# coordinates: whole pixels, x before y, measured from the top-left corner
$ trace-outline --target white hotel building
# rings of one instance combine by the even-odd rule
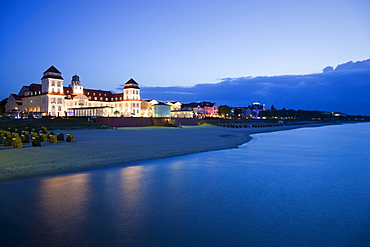
[[[41,84],[32,84],[28,86],[23,86],[18,95],[12,94],[9,98],[6,107],[6,111],[28,111],[38,115],[51,116],[113,116],[136,117],[141,117],[145,109],[141,109],[140,89],[138,83],[131,79],[124,84],[123,93],[113,93],[109,91],[89,89],[84,88],[80,81],[79,76],[75,75],[73,76],[70,84],[66,87],[64,85],[64,80],[60,71],[52,66],[44,72],[41,80]]]

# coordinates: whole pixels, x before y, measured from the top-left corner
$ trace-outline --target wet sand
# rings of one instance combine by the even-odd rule
[[[24,143],[22,149],[0,146],[0,180],[39,174],[50,174],[69,171],[78,171],[92,168],[126,164],[137,161],[163,158],[216,150],[234,148],[251,140],[250,134],[271,132],[306,127],[315,127],[328,125],[324,123],[313,124],[255,128],[229,128],[213,126],[184,126],[183,128],[151,127],[106,129],[84,130],[69,130],[53,131],[56,133],[71,134],[75,135],[75,143],[60,141],[56,144],[42,143],[42,147],[32,147],[31,143]]]

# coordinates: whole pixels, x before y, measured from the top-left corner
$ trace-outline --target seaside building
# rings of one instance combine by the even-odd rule
[[[232,114],[237,117],[242,118],[248,118],[252,117],[252,112],[250,107],[249,106],[247,107],[233,107],[231,110]]]
[[[266,111],[266,109],[265,104],[262,104],[258,102],[254,102],[250,108],[251,110],[252,116],[253,118],[257,118],[259,117],[259,113],[262,111]]]
[[[216,105],[216,103],[208,102],[192,102],[194,103],[184,104],[182,106],[182,110],[188,111],[191,110],[195,113],[194,114],[197,118],[212,117],[218,117],[218,109]]]
[[[71,82],[68,86],[64,86],[64,80],[60,71],[52,66],[43,73],[40,84],[33,83],[28,86],[23,86],[17,95],[11,93],[6,106],[6,112],[16,112],[22,111],[33,115],[54,116],[112,116],[141,117],[142,115],[140,92],[140,88],[137,82],[132,78],[124,84],[123,93],[114,93],[109,91],[84,88],[78,75],[72,76]]]

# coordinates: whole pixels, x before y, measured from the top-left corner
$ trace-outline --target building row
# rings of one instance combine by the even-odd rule
[[[95,116],[118,117],[166,117],[189,118],[197,117],[201,118],[206,117],[217,117],[218,113],[216,103],[206,102],[183,104],[179,102],[160,102],[156,100],[142,100],[139,84],[132,78],[127,81],[124,85],[122,93],[116,93],[109,91],[84,88],[78,75],[73,75],[69,86],[64,86],[64,80],[60,71],[52,65],[43,74],[41,80],[41,84],[33,83],[27,86],[23,86],[20,90],[18,94],[11,94],[8,99],[6,106],[6,112],[20,112],[33,115],[44,116]]]

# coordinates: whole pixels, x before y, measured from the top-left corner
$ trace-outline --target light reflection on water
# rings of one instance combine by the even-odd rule
[[[256,135],[254,140],[240,148],[137,163],[132,166],[109,168],[86,172],[40,178],[0,185],[1,230],[0,241],[8,246],[30,245],[41,246],[67,245],[72,246],[150,246],[370,246],[370,124],[360,124],[296,130]]]

